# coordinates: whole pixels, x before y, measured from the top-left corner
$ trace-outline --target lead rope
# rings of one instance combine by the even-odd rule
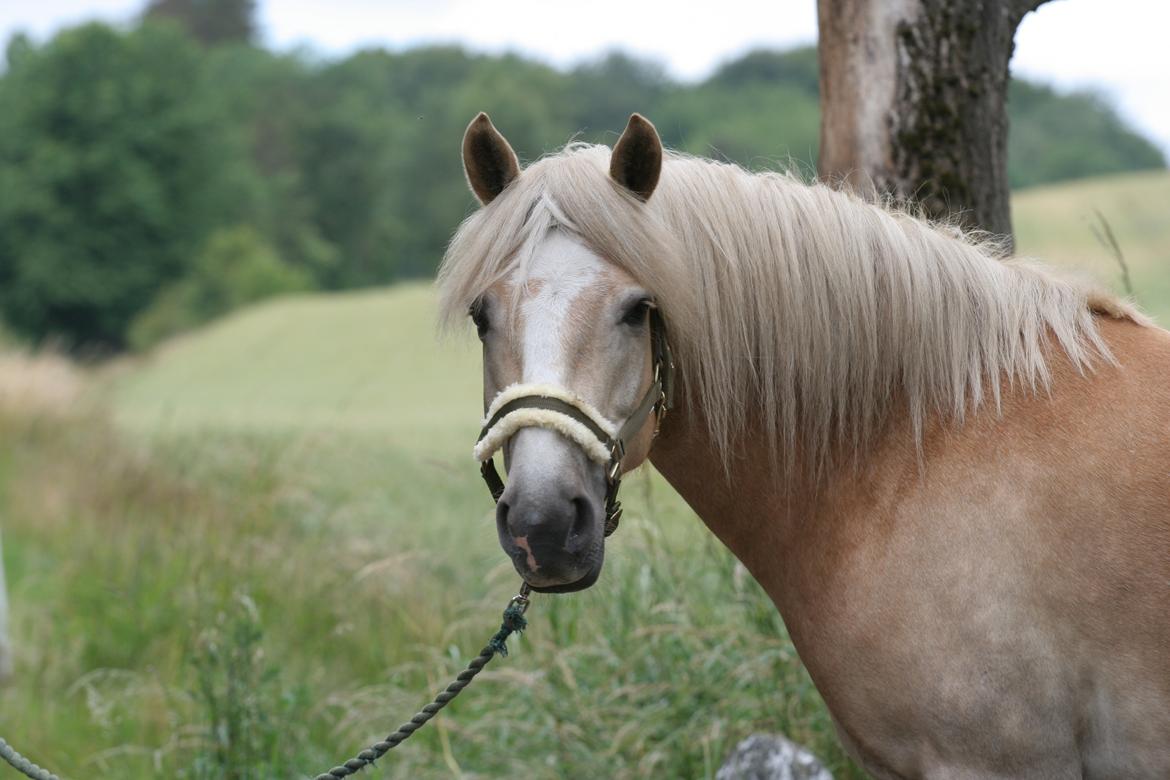
[[[0,755],[7,763],[26,776],[35,780],[61,780],[58,776],[42,768],[28,760],[9,745],[4,739],[0,737]]]
[[[507,656],[506,640],[513,633],[520,633],[526,628],[527,622],[524,615],[530,603],[530,586],[523,582],[519,594],[513,597],[504,611],[500,628],[481,651],[455,679],[427,705],[383,740],[372,745],[344,763],[316,776],[315,780],[331,780],[350,776],[373,764],[387,752],[398,746],[426,723],[461,692],[496,655]]]

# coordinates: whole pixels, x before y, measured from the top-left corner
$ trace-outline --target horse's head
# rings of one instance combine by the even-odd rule
[[[502,450],[509,480],[498,499],[496,516],[499,541],[523,578],[538,591],[565,592],[589,587],[598,579],[603,562],[606,527],[616,523],[614,498],[620,475],[646,459],[666,397],[656,371],[670,364],[653,295],[626,272],[597,253],[567,225],[552,223],[531,241],[525,260],[480,293],[469,310],[483,345],[484,399],[489,415],[476,452],[481,461]],[[468,126],[462,147],[467,182],[486,209],[517,179],[524,177],[512,148],[483,113]],[[652,195],[662,165],[662,147],[653,125],[635,114],[614,149],[609,170],[614,183],[636,196],[629,204],[635,208]]]

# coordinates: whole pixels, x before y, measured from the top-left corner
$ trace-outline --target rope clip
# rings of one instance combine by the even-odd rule
[[[511,599],[508,606],[509,608],[516,607],[522,616],[531,604],[530,599],[531,587],[527,582],[523,582],[520,589],[520,592]]]

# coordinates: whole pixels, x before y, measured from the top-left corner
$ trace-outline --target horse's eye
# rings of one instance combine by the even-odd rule
[[[632,327],[637,327],[642,325],[645,321],[648,313],[653,304],[649,298],[642,298],[629,307],[621,318],[621,324]]]
[[[487,306],[481,297],[474,301],[469,309],[469,315],[476,326],[479,338],[483,339],[486,335],[489,329],[489,322],[487,314]]]

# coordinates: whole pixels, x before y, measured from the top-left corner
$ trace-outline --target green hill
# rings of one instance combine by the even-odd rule
[[[441,344],[435,329],[434,293],[429,283],[408,283],[388,289],[290,297],[250,307],[167,345],[114,381],[115,414],[122,423],[159,432],[182,432],[206,428],[256,431],[317,429],[375,433],[391,444],[413,451],[448,451],[459,441],[468,451],[482,403],[477,352],[470,339],[455,338]]]

